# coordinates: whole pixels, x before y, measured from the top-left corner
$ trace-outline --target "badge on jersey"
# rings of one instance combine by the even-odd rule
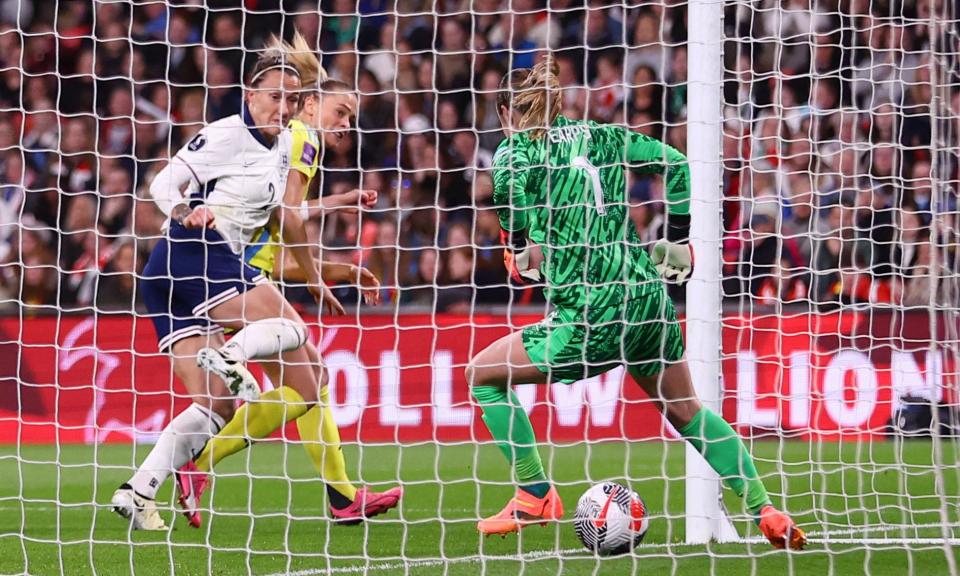
[[[312,166],[315,160],[317,154],[317,150],[312,144],[308,142],[304,142],[302,155],[301,162],[307,166]]]
[[[199,133],[188,143],[188,149],[193,152],[200,150],[207,142],[205,135],[203,133]]]

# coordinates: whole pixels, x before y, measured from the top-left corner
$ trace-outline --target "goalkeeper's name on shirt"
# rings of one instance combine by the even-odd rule
[[[579,136],[583,135],[586,140],[591,140],[590,126],[587,124],[576,124],[567,126],[553,127],[548,132],[548,137],[551,143],[575,142]]]
[[[592,136],[589,124],[578,124],[566,126],[551,127],[547,133],[549,141],[554,144],[575,142],[580,135],[583,135],[584,139],[588,140],[592,140]],[[510,146],[502,146],[496,151],[492,163],[496,164],[500,155],[510,153]]]

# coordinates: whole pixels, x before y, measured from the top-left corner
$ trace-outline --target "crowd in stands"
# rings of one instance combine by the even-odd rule
[[[381,279],[388,304],[467,313],[476,305],[542,302],[540,290],[510,287],[503,266],[489,168],[501,135],[495,106],[498,81],[509,68],[530,66],[548,49],[558,59],[565,115],[622,124],[687,151],[687,4],[680,2],[585,2],[581,0],[512,0],[510,11],[498,0],[324,1],[322,17],[315,1],[209,0],[177,3],[0,2],[0,307],[10,308],[130,310],[137,306],[136,277],[165,222],[146,192],[153,173],[205,124],[241,110],[241,75],[272,32],[290,37],[296,28],[315,43],[329,74],[354,86],[361,93],[357,129],[337,153],[328,153],[314,194],[327,195],[360,187],[380,191],[376,208],[359,213],[337,212],[309,225],[310,238],[323,247],[324,258],[366,265]],[[957,156],[960,98],[956,56],[957,20],[930,17],[930,10],[946,12],[945,0],[824,2],[765,0],[728,6],[725,16],[723,138],[724,291],[729,301],[759,305],[803,303],[825,309],[841,304],[956,305],[957,241]],[[660,237],[665,219],[661,178],[635,175],[628,184],[631,216],[646,243]],[[337,289],[347,305],[360,302],[354,289]],[[308,303],[306,291],[290,288],[290,298]],[[931,61],[935,38],[941,54]]]

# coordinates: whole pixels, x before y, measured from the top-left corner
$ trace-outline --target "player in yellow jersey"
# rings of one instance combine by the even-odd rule
[[[259,402],[242,405],[234,417],[205,447],[196,459],[183,467],[177,474],[178,499],[191,525],[200,526],[199,503],[207,482],[207,474],[220,460],[245,448],[251,440],[263,439],[295,418],[306,452],[326,484],[332,518],[338,523],[353,524],[396,507],[402,495],[402,488],[397,487],[381,493],[354,486],[347,474],[338,430],[329,406],[327,374],[316,347],[309,340],[305,346],[311,363],[307,365],[274,361],[261,363],[266,374],[278,387],[261,395]],[[284,205],[301,205],[300,219],[308,219],[327,209],[372,206],[376,201],[376,192],[359,190],[310,202],[305,200],[309,184],[318,171],[324,150],[338,146],[356,113],[357,98],[346,83],[329,79],[304,39],[297,32],[292,45],[274,38],[273,43],[301,73],[302,84],[306,89],[300,100],[298,114],[289,123],[282,140],[289,149],[290,167],[284,199]],[[302,282],[307,276],[298,263],[287,256],[280,239],[281,228],[286,224],[275,219],[256,234],[244,254],[245,261],[277,280]],[[379,301],[379,283],[374,275],[361,267],[317,260],[316,265],[324,282],[354,282],[362,286],[365,300],[375,303]],[[318,405],[309,408],[296,388],[304,382],[315,382],[320,388]],[[343,308],[337,303],[328,306],[327,312],[342,314]]]

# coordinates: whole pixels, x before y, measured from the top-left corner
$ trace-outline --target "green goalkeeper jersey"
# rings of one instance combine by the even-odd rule
[[[559,115],[549,130],[536,139],[531,139],[529,132],[517,133],[500,144],[493,159],[494,198],[502,229],[513,232],[525,230],[529,238],[542,247],[545,259],[541,269],[546,279],[548,300],[555,306],[578,309],[597,309],[624,304],[661,287],[660,277],[640,241],[629,214],[626,170],[631,167],[642,173],[663,175],[669,214],[689,214],[689,167],[683,154],[665,143],[618,126],[571,120]]]

